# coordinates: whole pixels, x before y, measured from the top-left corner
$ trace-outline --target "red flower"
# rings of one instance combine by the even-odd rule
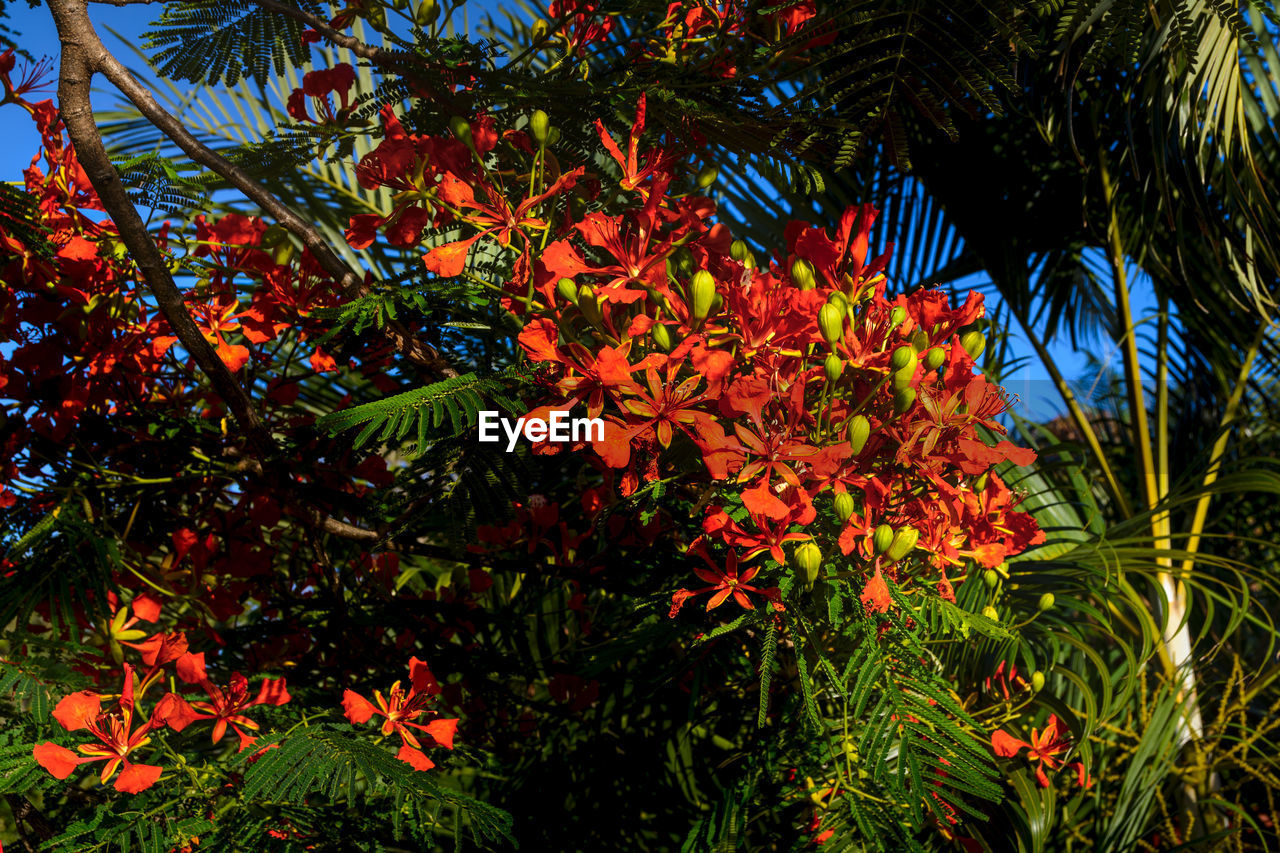
[[[719,606],[731,596],[744,609],[754,609],[755,605],[746,593],[750,592],[763,595],[772,602],[775,609],[783,610],[777,589],[762,589],[748,584],[759,573],[759,566],[754,566],[739,574],[737,552],[733,549],[728,550],[724,569],[719,567],[708,552],[704,541],[701,537],[688,548],[688,553],[695,554],[708,564],[709,569],[697,567],[693,571],[698,577],[712,585],[696,590],[679,589],[673,596],[669,616],[674,617],[688,598],[710,592],[712,596],[706,606],[707,612]]]
[[[1030,742],[1022,741],[1001,730],[993,732],[991,740],[993,750],[998,757],[1014,758],[1024,749],[1028,750],[1027,759],[1036,764],[1036,781],[1042,789],[1050,784],[1045,769],[1055,770],[1061,760],[1057,757],[1070,750],[1071,742],[1060,732],[1061,724],[1056,715],[1051,715],[1042,733],[1033,727]],[[1092,784],[1081,762],[1073,762],[1068,766],[1075,767],[1080,786],[1088,789]]]
[[[887,585],[878,565],[873,576],[868,580],[859,599],[868,613],[886,613],[892,604]]]
[[[424,662],[412,656],[409,663],[411,687],[406,693],[397,680],[385,697],[381,691],[374,691],[375,705],[350,689],[345,691],[342,701],[345,716],[354,724],[366,723],[375,713],[386,717],[381,729],[383,736],[398,733],[402,740],[402,746],[396,757],[419,770],[427,770],[435,765],[422,750],[422,744],[414,729],[423,732],[437,745],[452,750],[454,733],[458,723],[458,719],[436,719],[424,725],[413,721],[425,713],[430,713],[428,707],[440,692],[440,687]]]
[[[134,729],[135,706],[132,667],[126,664],[124,668],[124,681],[117,711],[103,713],[101,709],[102,695],[83,690],[63,698],[52,714],[67,731],[86,729],[100,741],[76,747],[83,756],[50,742],[35,745],[33,754],[38,763],[58,779],[66,779],[79,764],[105,761],[100,778],[104,785],[122,766],[123,771],[113,784],[116,790],[126,793],[137,793],[150,787],[157,781],[164,768],[157,766],[133,763],[128,759],[131,753],[150,742],[149,733],[164,725],[168,716],[175,712],[175,702],[180,701],[172,694],[168,694],[158,703],[145,723]]]
[[[204,653],[192,654],[188,652],[177,660],[176,668],[179,678],[186,683],[199,685],[209,697],[209,701],[188,702],[175,696],[174,710],[167,722],[175,731],[181,731],[192,722],[200,720],[213,720],[212,742],[216,744],[222,739],[229,724],[240,740],[240,751],[256,743],[256,737],[245,733],[241,727],[256,732],[258,724],[243,714],[248,708],[259,705],[283,705],[292,699],[287,690],[285,679],[263,679],[257,694],[251,698],[248,689],[248,680],[239,672],[232,672],[229,686],[225,689],[215,686],[207,676]]]

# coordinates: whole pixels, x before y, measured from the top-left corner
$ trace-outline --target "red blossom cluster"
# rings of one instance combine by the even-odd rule
[[[715,204],[698,194],[674,192],[686,157],[675,145],[641,152],[646,108],[642,97],[630,135],[621,145],[600,125],[600,143],[616,164],[616,185],[630,202],[618,214],[598,211],[552,220],[557,201],[598,198],[607,177],[556,161],[537,128],[499,132],[492,117],[455,126],[455,139],[409,136],[390,112],[384,114],[385,140],[359,164],[368,186],[391,186],[406,199],[391,217],[355,217],[348,236],[354,246],[368,245],[379,228],[394,245],[413,245],[423,224],[464,228],[464,238],[427,249],[426,268],[444,277],[463,274],[469,254],[486,239],[516,255],[503,303],[526,320],[519,341],[530,360],[549,366],[544,400],[529,416],[578,407],[605,421],[605,440],[576,445],[624,495],[660,476],[669,451],[681,444],[694,448],[702,466],[679,474],[719,484],[718,498],[706,508],[702,537],[688,549],[711,567],[697,570],[708,588],[676,591],[672,612],[697,592],[711,592],[710,608],[732,596],[741,606],[754,606],[748,594],[777,595],[748,585],[759,569],[737,567],[760,555],[785,563],[784,544],[818,539],[819,495],[835,497],[840,526],[820,544],[825,552],[837,549],[866,574],[864,600],[875,611],[890,606],[882,571],[899,581],[925,574],[951,599],[951,575],[964,574],[967,562],[991,568],[1044,538],[1031,517],[1015,509],[1016,499],[992,467],[1004,461],[1027,465],[1035,455],[1006,441],[988,445],[981,435],[1002,433],[1003,394],[980,373],[960,340],[983,315],[982,299],[973,291],[959,307],[937,290],[889,297],[883,272],[888,256],[868,257],[873,208],[848,209],[834,235],[800,221],[786,228],[786,250],[764,267],[713,218]],[[887,524],[891,542],[874,542],[877,529]],[[502,175],[542,176],[505,185]],[[543,441],[537,451],[554,454],[562,448]],[[711,557],[712,545],[728,553],[721,563]],[[889,548],[892,540],[913,539],[906,548]]]

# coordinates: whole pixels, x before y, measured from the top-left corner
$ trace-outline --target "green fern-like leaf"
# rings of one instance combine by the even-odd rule
[[[221,0],[217,2],[182,2],[168,6],[146,37],[147,49],[159,49],[153,58],[160,74],[171,78],[199,83],[234,85],[245,75],[263,84],[270,73],[283,74],[288,67],[300,67],[307,59],[308,48],[300,39],[305,26],[291,18],[263,8],[250,0]],[[301,0],[295,5],[320,17],[323,8],[312,0]]]

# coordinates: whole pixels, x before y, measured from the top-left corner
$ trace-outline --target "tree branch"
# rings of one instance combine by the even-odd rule
[[[49,6],[61,8],[69,30],[73,33],[80,60],[89,72],[99,71],[128,98],[143,116],[164,133],[195,162],[220,175],[303,243],[324,270],[335,279],[348,299],[356,299],[370,293],[364,277],[350,267],[339,257],[314,225],[283,202],[241,168],[197,140],[179,120],[164,109],[145,86],[141,85],[101,42],[88,17],[84,0],[55,0]],[[400,323],[392,321],[384,329],[396,350],[415,363],[443,378],[459,375],[441,356],[424,345]],[[281,12],[287,11],[287,7],[279,6]]]
[[[84,0],[48,0],[61,44],[61,66],[58,90],[60,116],[80,162],[130,254],[156,298],[158,306],[179,340],[204,372],[257,449],[266,450],[272,443],[252,402],[195,323],[163,257],[130,199],[99,135],[89,95],[95,55],[106,51],[92,29]]]
[[[79,161],[173,331],[234,414],[256,452],[265,456],[276,447],[249,396],[196,326],[163,256],[129,198],[100,137],[90,99],[91,77],[96,68],[112,68],[123,92],[126,83],[135,95],[144,96],[163,118],[177,127],[188,140],[194,142],[181,125],[163,111],[106,50],[95,33],[87,13],[86,0],[48,0],[62,47],[60,80],[58,90],[60,114]],[[374,541],[380,534],[328,517],[299,500],[304,515],[310,523],[330,534],[358,541]],[[312,229],[256,182],[257,193],[270,200],[302,230],[309,231],[328,255],[351,279],[356,277]],[[234,169],[231,164],[209,151],[208,155]]]
[[[333,28],[324,20],[301,9],[270,0],[254,0],[257,4],[263,8],[291,18],[310,27],[325,39],[338,46],[346,49],[356,56],[381,65],[392,65],[396,59],[394,54],[381,48],[365,44],[355,37],[343,33]]]

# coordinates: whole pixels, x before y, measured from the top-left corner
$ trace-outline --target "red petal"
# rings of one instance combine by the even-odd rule
[[[208,680],[206,670],[205,653],[194,654],[187,652],[178,658],[176,664],[177,675],[184,683],[193,684]]]
[[[440,688],[437,681],[430,671],[426,663],[416,657],[410,657],[409,668],[413,690],[418,693],[425,693],[429,695],[435,695],[440,693]]]
[[[468,254],[471,246],[479,236],[444,244],[433,248],[423,256],[424,264],[428,270],[442,276],[451,277],[460,275],[465,267]]]
[[[154,785],[162,773],[163,767],[138,764],[129,764],[116,780],[114,786],[119,791],[125,793],[138,793]]]
[[[285,704],[290,701],[292,697],[288,692],[285,678],[277,679],[264,679],[260,687],[259,693],[252,704],[264,704],[277,706]]]
[[[156,727],[167,725],[175,731],[180,732],[197,719],[199,715],[185,699],[175,693],[168,693],[157,704],[151,715],[151,724]]]
[[[57,705],[52,713],[53,717],[68,731],[75,731],[87,727],[90,721],[96,718],[101,710],[101,695],[88,691],[79,691],[63,698]]]
[[[770,490],[768,480],[762,479],[757,487],[743,491],[741,495],[743,503],[751,513],[768,517],[776,520],[784,518],[789,514],[789,509],[786,503],[777,498]]]
[[[350,722],[356,724],[367,722],[375,712],[375,706],[358,694],[350,690],[346,690],[343,696],[342,703],[345,715]]]
[[[448,749],[453,749],[453,740],[459,719],[438,719],[428,723],[423,730],[439,745]]]
[[[161,611],[161,605],[158,600],[146,593],[142,593],[134,597],[131,603],[131,608],[135,616],[144,621],[153,622],[159,618]]]
[[[423,771],[428,770],[434,767],[434,763],[421,751],[405,745],[401,747],[397,754],[397,758],[402,761],[411,765],[414,769]]]
[[[1015,757],[1023,749],[1027,749],[1031,746],[1023,741],[1017,739],[1002,730],[998,730],[992,733],[991,743],[996,755],[1002,757]]]
[[[70,750],[49,742],[35,745],[33,752],[35,760],[44,768],[58,779],[66,779],[78,765],[81,760],[75,753]]]

